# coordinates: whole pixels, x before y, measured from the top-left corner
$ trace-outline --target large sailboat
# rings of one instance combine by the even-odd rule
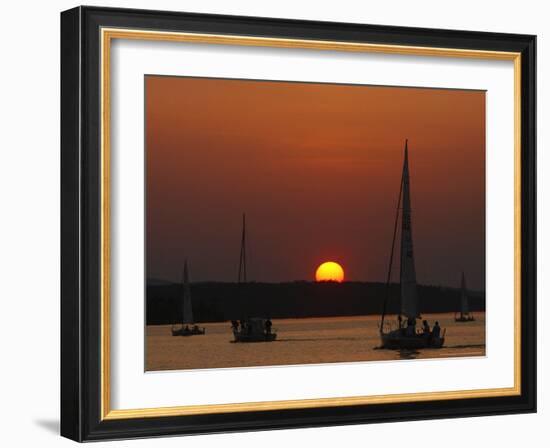
[[[171,329],[173,336],[182,336],[201,335],[205,334],[205,328],[201,328],[194,324],[193,314],[189,281],[189,276],[187,260],[185,260],[184,264],[182,288],[183,288],[183,296],[182,319],[181,325],[173,325]]]
[[[464,272],[462,272],[461,283],[460,311],[460,315],[455,314],[455,322],[470,322],[475,320],[473,314],[469,310],[469,301],[468,297],[465,277]]]
[[[232,321],[232,329],[234,337],[234,342],[271,342],[275,340],[277,336],[276,332],[272,330],[272,324],[271,319],[259,317],[254,317],[250,318],[243,318],[239,321],[235,320]],[[240,257],[238,275],[238,285],[246,284],[247,280],[246,244],[246,217],[243,213],[242,220],[241,247],[240,252]]]
[[[380,323],[380,333],[382,348],[397,349],[438,348],[442,347],[444,342],[444,331],[441,335],[441,330],[437,324],[431,332],[427,326],[421,331],[417,331],[416,327],[417,321],[420,317],[418,306],[417,286],[413,247],[411,212],[410,181],[408,159],[408,142],[406,139],[404,153],[404,160],[392,242],[386,286],[386,295]],[[400,276],[400,309],[396,325],[392,326],[390,322],[385,322],[387,303],[389,299],[390,284],[395,245],[399,219],[401,214]]]

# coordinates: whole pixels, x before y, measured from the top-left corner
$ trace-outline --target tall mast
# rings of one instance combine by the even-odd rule
[[[239,266],[238,277],[238,283],[247,283],[247,274],[246,251],[246,217],[243,212],[242,219],[242,230],[241,245]]]
[[[401,295],[401,314],[408,318],[414,318],[419,317],[418,308],[416,276],[413,247],[411,213],[410,182],[408,159],[408,140],[406,140],[405,145],[403,172],[403,184],[401,239],[401,254],[400,273]]]
[[[464,272],[462,272],[461,283],[461,315],[462,317],[469,314],[468,300],[466,282]]]
[[[191,324],[194,322],[193,317],[190,288],[189,283],[189,277],[187,259],[184,263],[183,278],[183,317],[182,322],[185,324]]]

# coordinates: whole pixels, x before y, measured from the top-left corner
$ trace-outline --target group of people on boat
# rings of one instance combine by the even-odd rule
[[[239,320],[232,320],[231,322],[232,326],[232,330],[245,334],[251,333],[253,327],[250,322],[246,319]],[[270,335],[272,331],[272,322],[270,319],[266,319],[264,323],[264,329],[266,335]]]
[[[399,327],[403,336],[408,336],[423,335],[428,336],[432,339],[436,339],[440,337],[441,333],[441,328],[437,320],[435,323],[432,329],[427,320],[422,320],[422,329],[419,331],[416,330],[416,325],[417,323],[415,318],[408,318],[405,326],[402,320],[401,314],[398,317]]]
[[[235,342],[270,342],[275,340],[277,336],[276,332],[272,330],[272,321],[268,318],[256,318],[241,319],[240,321],[232,320],[232,327]]]

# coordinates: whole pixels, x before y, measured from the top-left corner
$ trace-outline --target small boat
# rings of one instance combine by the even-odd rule
[[[187,260],[185,259],[183,275],[183,308],[181,325],[172,325],[171,332],[173,336],[180,336],[205,335],[205,328],[200,328],[198,325],[194,324],[191,298]]]
[[[421,318],[418,308],[417,286],[413,247],[411,215],[410,185],[408,159],[408,140],[405,144],[403,168],[392,242],[386,286],[386,295],[379,328],[382,348],[389,349],[403,349],[442,348],[445,338],[445,329],[441,335],[441,328],[437,325],[430,331],[429,326],[417,332],[416,325],[417,319]],[[396,323],[392,325],[385,321],[386,310],[389,297],[391,274],[400,210],[401,212],[401,236],[400,259],[400,312]]]
[[[205,333],[205,328],[201,328],[196,325],[194,325],[191,327],[187,326],[179,328],[178,328],[174,326],[172,328],[172,335],[175,336],[185,336],[200,335],[204,335]]]
[[[276,340],[277,333],[272,330],[272,323],[270,319],[257,317],[243,319],[232,321],[232,329],[234,337],[234,342],[241,342],[245,343],[254,342],[271,342]],[[247,282],[246,242],[246,217],[243,213],[242,220],[241,247],[240,252],[240,257],[237,283],[240,287]]]
[[[471,322],[475,320],[474,316],[469,310],[469,303],[464,272],[462,272],[461,285],[461,298],[460,315],[456,315],[459,313],[455,313],[455,322]]]
[[[271,331],[271,322],[269,319],[259,318],[248,318],[250,319],[241,320],[238,324],[233,323],[232,327],[234,338],[234,342],[271,342],[276,340],[277,333]]]

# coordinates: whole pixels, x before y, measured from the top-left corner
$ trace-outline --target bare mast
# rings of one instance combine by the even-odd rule
[[[242,230],[241,245],[239,266],[238,275],[238,283],[247,283],[247,273],[246,250],[246,216],[243,212],[242,219]]]
[[[462,272],[461,283],[461,317],[465,317],[469,315],[469,308],[466,282],[464,272]]]
[[[191,296],[189,282],[189,276],[187,260],[186,259],[184,263],[183,278],[183,313],[182,324],[194,324],[192,305],[191,300]]]

